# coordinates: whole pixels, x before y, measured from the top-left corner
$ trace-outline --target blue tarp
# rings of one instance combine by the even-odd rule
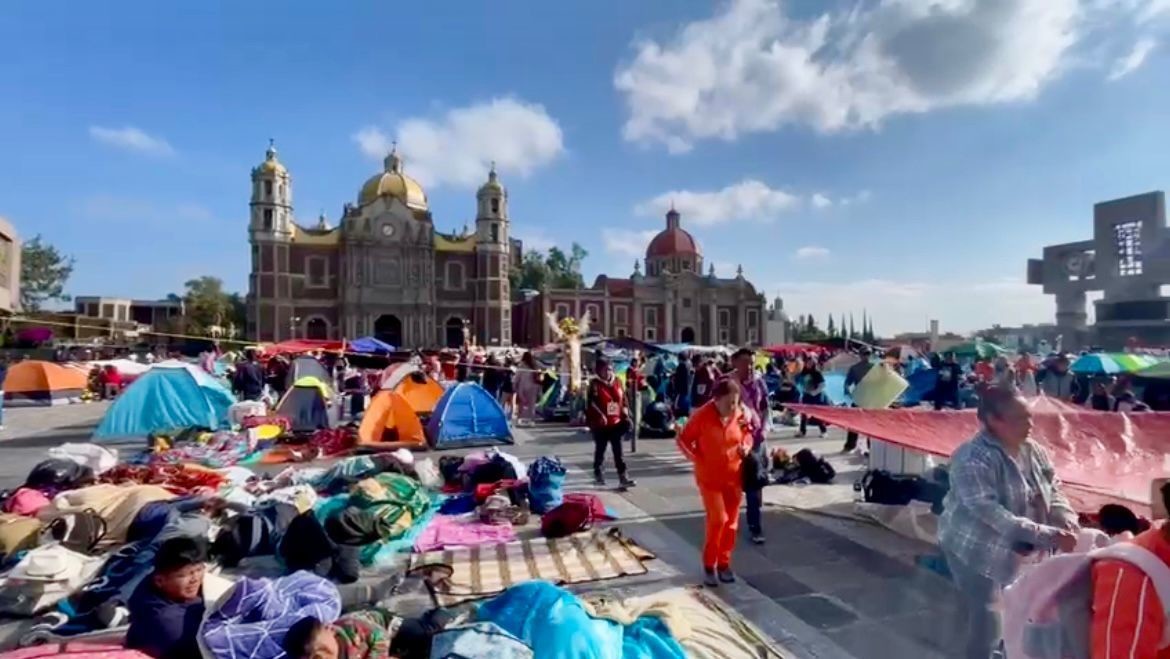
[[[388,344],[373,337],[362,337],[347,343],[347,350],[351,352],[373,354],[387,354],[395,351],[395,347]]]
[[[155,432],[168,431],[194,426],[201,426],[217,429],[228,427],[228,410],[235,400],[231,393],[213,377],[189,365],[175,363],[155,366],[139,377],[115,400],[95,432],[95,438],[144,437]]]
[[[514,586],[479,606],[476,613],[476,621],[492,622],[526,643],[540,659],[682,659],[688,655],[659,616],[642,616],[627,626],[610,620],[591,617],[576,596],[564,589],[542,581],[531,581]]]
[[[452,448],[502,443],[511,444],[513,439],[506,415],[497,400],[477,383],[462,382],[447,390],[437,404],[426,426],[426,433],[431,446],[435,448]]]
[[[907,378],[909,386],[899,399],[903,406],[915,406],[927,399],[934,392],[938,377],[937,370],[927,368],[914,371]]]

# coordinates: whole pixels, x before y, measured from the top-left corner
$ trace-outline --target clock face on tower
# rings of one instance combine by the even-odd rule
[[[1064,264],[1066,273],[1070,275],[1080,275],[1083,273],[1085,266],[1085,262],[1084,255],[1080,253],[1077,253],[1066,256]]]
[[[381,226],[381,232],[383,236],[387,237],[391,237],[394,233],[395,230],[394,225],[388,223]]]

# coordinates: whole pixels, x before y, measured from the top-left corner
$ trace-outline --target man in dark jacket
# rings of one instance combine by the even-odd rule
[[[844,384],[845,392],[851,396],[859,383],[868,373],[872,366],[870,362],[870,349],[863,347],[859,352],[860,361],[852,366],[847,372]],[[856,449],[858,441],[858,436],[856,432],[849,431],[847,435],[845,444],[843,448],[843,452],[847,453]]]
[[[593,436],[595,447],[593,466],[595,485],[604,486],[605,482],[602,467],[607,445],[611,448],[621,487],[629,487],[635,485],[635,481],[628,477],[626,465],[622,456],[622,440],[629,427],[629,411],[625,401],[624,388],[614,375],[611,366],[606,359],[598,359],[595,364],[596,377],[590,380],[588,387],[588,400],[586,412],[587,422]]]
[[[263,394],[265,379],[264,372],[257,360],[255,351],[249,350],[246,355],[246,359],[237,368],[235,376],[235,389],[240,395],[243,400],[254,401],[260,400]]]

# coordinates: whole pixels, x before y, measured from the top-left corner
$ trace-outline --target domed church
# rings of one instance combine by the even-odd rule
[[[592,330],[613,337],[631,337],[653,343],[685,343],[701,345],[760,345],[764,340],[764,297],[743,275],[742,267],[738,267],[734,277],[717,277],[713,263],[704,271],[704,261],[698,242],[681,225],[681,214],[672,207],[665,215],[665,228],[652,238],[646,248],[643,274],[641,262],[635,260],[633,273],[627,278],[597,277],[592,287],[583,289],[545,289],[537,296],[517,306],[517,340],[526,344],[543,344],[552,341],[545,314],[580,317],[588,311]]]
[[[469,338],[481,345],[509,346],[513,343],[509,276],[512,260],[523,251],[520,242],[509,237],[508,195],[493,167],[476,195],[477,209],[474,232],[444,233],[435,229],[424,189],[407,174],[402,157],[394,150],[385,158],[383,169],[362,184],[355,203],[346,203],[335,227],[323,215],[309,227],[294,220],[292,178],[271,143],[262,162],[252,170],[250,214],[251,274],[248,301],[248,335],[260,341],[279,341],[292,338],[335,339],[374,336],[396,347],[460,346]]]

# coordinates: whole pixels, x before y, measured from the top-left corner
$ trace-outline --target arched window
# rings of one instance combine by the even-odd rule
[[[555,307],[555,313],[558,320],[564,319],[570,315],[570,309],[568,304],[562,303],[558,303]]]
[[[493,215],[498,215],[500,212],[500,200],[497,198],[491,198],[491,211]]]
[[[464,267],[462,263],[453,261],[446,264],[445,273],[446,288],[449,290],[463,290],[465,287],[464,278],[465,280]]]
[[[305,338],[311,340],[324,340],[329,338],[330,328],[329,322],[325,319],[316,315],[306,320],[304,331]]]
[[[592,324],[597,327],[601,327],[601,315],[599,306],[596,304],[587,304],[584,309],[588,315]]]

